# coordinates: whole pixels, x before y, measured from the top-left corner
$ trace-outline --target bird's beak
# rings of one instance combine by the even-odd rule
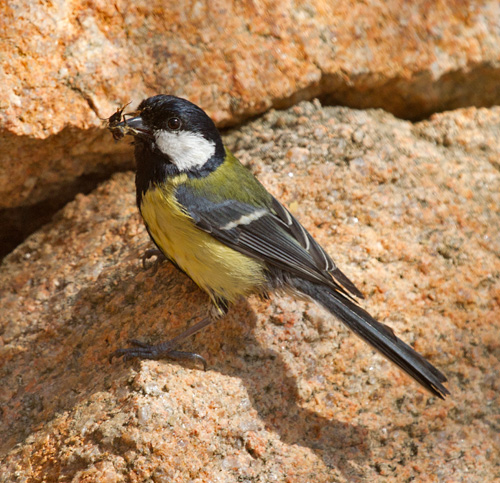
[[[145,139],[152,139],[154,138],[152,130],[145,126],[141,117],[142,116],[137,116],[130,118],[124,116],[123,121],[117,123],[115,122],[110,122],[108,128],[112,131],[115,138],[116,139],[122,138],[125,135],[131,135],[135,137],[139,137]]]

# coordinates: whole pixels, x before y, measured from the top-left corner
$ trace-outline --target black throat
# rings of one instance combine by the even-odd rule
[[[150,141],[136,138],[135,143],[136,177],[135,176],[136,188],[136,198],[137,206],[140,208],[143,196],[151,186],[163,184],[167,179],[184,173],[190,178],[202,178],[207,176],[223,163],[225,158],[225,150],[221,140],[218,140],[214,154],[203,166],[195,171],[180,171],[175,164],[172,163],[166,155],[155,149]]]

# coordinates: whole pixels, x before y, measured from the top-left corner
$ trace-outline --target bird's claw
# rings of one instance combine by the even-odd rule
[[[147,262],[150,258],[156,257],[156,259],[151,265],[153,268],[153,276],[157,271],[160,265],[164,261],[168,258],[158,249],[154,248],[152,249],[147,249],[141,257],[142,263],[144,269],[148,269]]]
[[[197,362],[201,362],[205,372],[207,369],[207,362],[201,355],[194,353],[174,350],[168,341],[157,345],[148,344],[135,339],[132,339],[128,341],[133,347],[118,349],[111,354],[109,358],[111,362],[114,357],[122,357],[125,362],[134,358],[153,360],[167,359],[176,360],[189,360]]]

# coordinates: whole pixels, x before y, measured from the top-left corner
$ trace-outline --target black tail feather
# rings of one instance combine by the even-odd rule
[[[340,293],[335,292],[328,287],[315,284],[306,280],[294,278],[291,282],[296,289],[312,298],[322,305],[345,324],[351,330],[383,355],[394,363],[430,392],[443,400],[449,393],[448,389],[442,384],[448,380],[442,373],[411,347],[398,338],[391,328],[377,321],[367,312]]]

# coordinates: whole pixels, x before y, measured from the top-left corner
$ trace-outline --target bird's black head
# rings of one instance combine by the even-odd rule
[[[133,135],[136,139],[136,157],[139,170],[144,162],[149,163],[160,163],[171,166],[165,169],[172,174],[185,172],[192,176],[204,176],[214,169],[223,162],[225,154],[224,147],[219,133],[214,123],[204,111],[194,104],[184,99],[168,95],[159,95],[143,100],[140,104],[133,118],[124,120],[117,128],[124,128],[124,133]]]
[[[163,130],[167,132],[190,133],[198,134],[202,136],[206,139],[215,143],[220,137],[219,133],[213,122],[203,110],[194,104],[184,99],[178,97],[167,95],[157,95],[144,100],[139,105],[138,110],[145,126],[156,132]]]

